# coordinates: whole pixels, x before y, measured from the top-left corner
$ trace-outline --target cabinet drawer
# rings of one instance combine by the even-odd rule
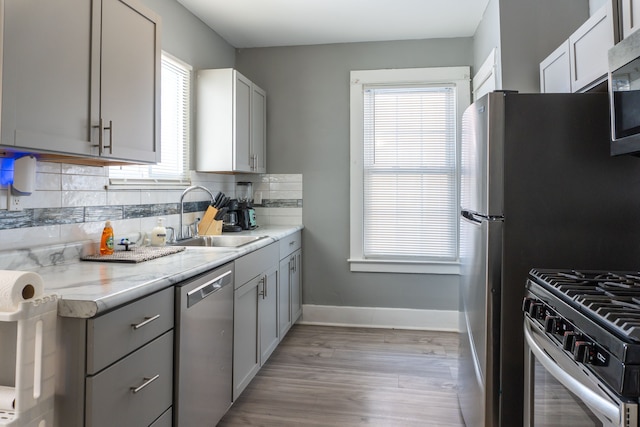
[[[283,259],[295,251],[301,248],[301,233],[302,232],[298,231],[284,238],[279,241],[280,245],[280,255],[279,260]]]
[[[155,421],[151,425],[150,427],[172,427],[172,409],[170,408]]]
[[[235,289],[252,279],[258,275],[263,273],[271,267],[279,264],[279,246],[276,242],[239,258],[235,260]]]
[[[94,374],[172,328],[174,319],[174,289],[171,287],[161,291],[99,317],[88,320],[87,331],[87,374]]]
[[[173,331],[170,331],[95,376],[86,379],[86,425],[96,427],[133,427],[148,426],[172,405]]]

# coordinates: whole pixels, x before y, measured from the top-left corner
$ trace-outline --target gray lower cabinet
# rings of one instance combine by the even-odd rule
[[[96,427],[131,426],[149,426],[172,405],[173,361],[171,356],[173,352],[173,331],[169,331],[118,362],[86,380],[86,425]]]
[[[89,319],[59,317],[57,339],[58,363],[56,374],[56,396],[55,425],[69,427],[92,426],[117,426],[121,427],[160,426],[170,425],[171,415],[166,412],[172,408],[173,388],[173,366],[174,288],[170,287],[97,317]]]
[[[289,329],[297,320],[300,316],[302,312],[301,263],[301,232],[299,231],[284,238],[279,242],[280,246],[280,276],[278,296],[279,330],[280,340],[282,340]]]
[[[279,248],[278,243],[273,243],[265,247],[239,258],[235,262],[234,324],[233,394],[234,401],[246,387],[277,346],[279,339],[277,302],[278,298],[278,263]]]

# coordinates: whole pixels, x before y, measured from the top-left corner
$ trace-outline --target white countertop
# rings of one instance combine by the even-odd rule
[[[243,255],[275,242],[301,229],[303,226],[267,226],[233,235],[253,235],[270,237],[236,248],[230,249],[199,247],[187,247],[184,251],[136,264],[111,262],[78,261],[46,266],[27,266],[20,269],[35,271],[43,277],[45,294],[58,294],[58,315],[66,317],[89,318],[160,290],[231,261]]]

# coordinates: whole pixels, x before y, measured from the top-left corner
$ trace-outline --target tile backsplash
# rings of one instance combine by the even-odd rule
[[[108,168],[47,162],[37,162],[36,190],[32,195],[21,197],[22,211],[7,211],[7,182],[0,182],[0,250],[15,249],[85,240],[98,241],[105,221],[109,219],[113,223],[117,242],[122,237],[133,238],[140,241],[155,226],[157,217],[164,217],[166,225],[178,229],[179,219],[179,199],[186,186],[156,188],[152,186],[129,188],[123,185],[109,186]],[[252,181],[258,225],[298,225],[302,223],[302,175],[297,174],[229,175],[190,172],[192,185],[202,185],[215,194],[220,191],[231,197],[235,196],[235,181]],[[208,204],[208,196],[203,191],[192,191],[185,198],[185,212],[184,223],[188,224],[201,217]],[[0,163],[0,175],[4,171]]]

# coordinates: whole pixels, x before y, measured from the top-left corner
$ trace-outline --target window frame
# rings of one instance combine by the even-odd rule
[[[369,85],[424,85],[445,84],[456,85],[456,127],[456,193],[459,200],[459,187],[461,118],[464,111],[471,103],[471,89],[470,66],[446,67],[372,70],[353,70],[350,74],[350,256],[347,261],[352,272],[420,273],[441,274],[460,274],[459,259],[451,262],[422,260],[396,259],[366,259],[363,254],[364,238],[364,118],[364,88]]]
[[[110,173],[108,175],[109,182],[108,189],[170,189],[183,188],[192,184],[190,175],[191,165],[191,157],[190,153],[193,104],[193,94],[194,74],[193,67],[189,64],[162,50],[161,57],[161,79],[162,77],[162,62],[166,61],[174,64],[174,66],[181,67],[189,77],[188,92],[186,98],[186,104],[187,108],[185,121],[186,121],[185,137],[183,153],[184,157],[183,159],[184,173],[181,178],[144,178],[112,177]],[[149,167],[154,165],[137,165],[133,164],[130,166],[145,167]],[[128,166],[127,165],[109,166],[109,173],[112,167]],[[160,121],[162,116],[162,110],[160,110]]]

